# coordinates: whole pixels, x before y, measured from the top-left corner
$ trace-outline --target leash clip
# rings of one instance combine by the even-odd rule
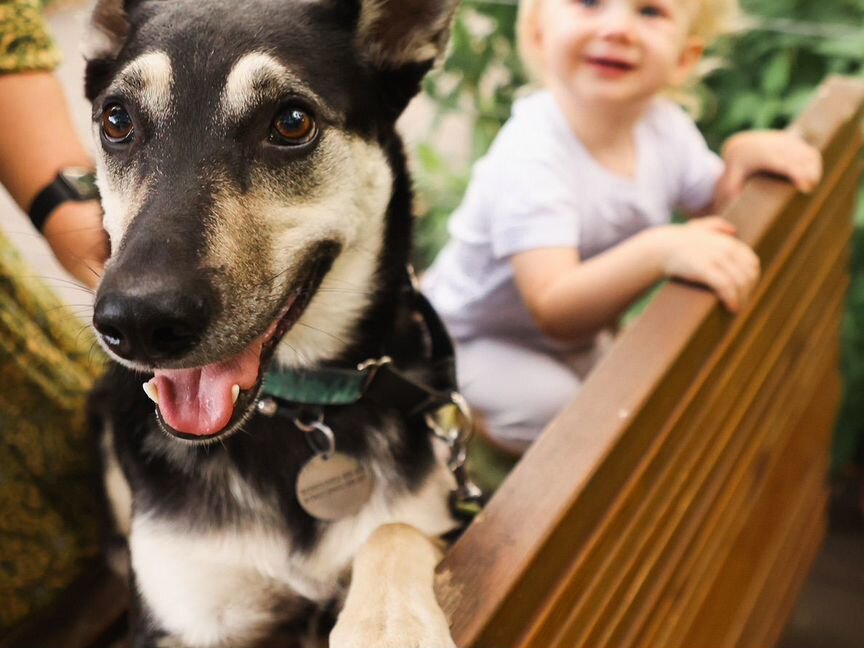
[[[468,404],[460,393],[454,391],[449,394],[449,401],[435,410],[426,414],[425,419],[427,425],[436,437],[444,441],[450,450],[451,455],[448,464],[449,470],[454,471],[464,465],[467,455],[467,444],[473,428],[473,421]]]
[[[449,394],[449,402],[425,415],[426,424],[436,437],[445,442],[450,452],[448,467],[454,476],[457,486],[451,497],[451,508],[462,517],[475,516],[482,506],[483,492],[471,480],[466,469],[467,447],[473,428],[473,419],[467,402],[460,393],[454,391]]]

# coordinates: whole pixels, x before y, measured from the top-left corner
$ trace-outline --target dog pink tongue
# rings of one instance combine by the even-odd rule
[[[241,389],[251,389],[257,381],[263,338],[259,338],[243,351],[226,361],[197,368],[180,370],[156,370],[154,381],[158,391],[159,408],[165,422],[178,432],[198,436],[208,436],[218,433],[227,426],[234,412],[233,387],[238,384]]]

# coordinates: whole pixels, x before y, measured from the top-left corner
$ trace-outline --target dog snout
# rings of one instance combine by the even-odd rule
[[[130,361],[152,364],[161,361],[181,359],[198,345],[210,323],[214,313],[213,301],[209,296],[209,291],[200,287],[185,287],[181,289],[165,290],[147,294],[118,290],[107,290],[98,296],[94,310],[94,327],[108,347],[120,357]]]

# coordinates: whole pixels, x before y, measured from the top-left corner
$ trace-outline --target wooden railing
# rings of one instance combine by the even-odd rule
[[[664,287],[634,324],[625,330],[572,404],[555,420],[507,478],[486,509],[450,551],[439,568],[438,591],[460,648],[682,648],[767,647],[776,642],[824,533],[828,446],[840,395],[838,335],[845,294],[854,204],[859,185],[861,138],[859,127],[864,99],[864,84],[831,78],[793,127],[823,152],[826,175],[812,195],[797,194],[785,180],[755,177],[726,215],[738,228],[740,237],[757,251],[764,271],[754,297],[739,316],[728,315],[709,291],[675,282]]]

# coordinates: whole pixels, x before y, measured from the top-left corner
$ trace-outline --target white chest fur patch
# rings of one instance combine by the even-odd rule
[[[130,545],[138,587],[160,626],[190,646],[202,647],[235,646],[258,636],[274,623],[278,605],[298,595],[311,600],[325,601],[339,594],[339,578],[350,565],[357,552],[375,529],[384,524],[399,522],[411,525],[433,538],[453,528],[446,498],[453,486],[453,478],[444,465],[440,465],[418,492],[394,497],[383,488],[376,488],[371,500],[359,515],[330,525],[310,554],[301,554],[292,549],[287,531],[277,528],[221,529],[208,532],[185,530],[168,521],[138,515],[133,521]]]

